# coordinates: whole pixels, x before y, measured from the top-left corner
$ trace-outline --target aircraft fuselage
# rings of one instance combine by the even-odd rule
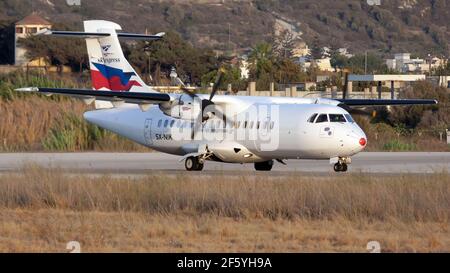
[[[240,163],[261,162],[273,159],[325,159],[349,157],[363,150],[366,144],[366,136],[359,126],[353,121],[348,121],[349,114],[343,109],[334,105],[291,103],[270,104],[263,100],[260,101],[249,105],[231,118],[232,123],[227,123],[219,118],[212,118],[201,124],[197,129],[191,120],[184,120],[166,115],[156,104],[144,113],[137,105],[127,104],[120,107],[86,112],[84,116],[87,121],[141,144],[158,151],[181,156],[198,152],[200,146],[213,152],[215,156],[208,159],[234,163]],[[320,115],[327,115],[328,120],[321,122],[316,122],[309,120],[316,114],[316,121]],[[332,121],[336,116],[344,116],[348,119]],[[360,143],[363,138],[365,143]]]

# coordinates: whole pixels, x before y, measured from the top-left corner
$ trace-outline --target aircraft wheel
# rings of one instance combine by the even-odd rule
[[[199,162],[198,157],[188,157],[185,161],[185,167],[187,171],[200,171],[203,169],[204,165],[204,164]]]
[[[342,172],[347,172],[348,168],[347,164],[343,163],[345,164],[341,164],[343,165],[343,169]]]
[[[349,169],[348,168],[347,164],[343,163],[336,163],[334,166],[334,171],[337,172],[345,172]]]
[[[260,162],[255,163],[255,170],[260,171],[270,171],[272,168],[274,164],[274,161],[272,160],[268,160],[270,161]]]

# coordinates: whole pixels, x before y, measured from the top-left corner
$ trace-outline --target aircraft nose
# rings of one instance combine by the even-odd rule
[[[354,154],[358,153],[365,149],[367,145],[368,142],[367,137],[363,131],[362,130],[362,129],[357,126],[352,126],[350,130],[347,132],[345,141],[346,145],[344,146],[348,147],[348,152]]]

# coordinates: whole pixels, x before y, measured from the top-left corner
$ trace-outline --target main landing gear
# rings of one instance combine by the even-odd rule
[[[257,171],[271,171],[272,168],[274,164],[274,161],[272,160],[268,160],[270,161],[260,162],[254,163],[255,169]]]
[[[199,157],[195,157],[191,156],[191,157],[186,158],[185,163],[185,167],[187,171],[199,171],[203,170],[204,164],[203,160],[200,160]]]

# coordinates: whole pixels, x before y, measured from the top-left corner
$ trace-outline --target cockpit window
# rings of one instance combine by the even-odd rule
[[[329,114],[330,122],[340,122],[345,123],[346,121],[346,120],[344,116],[345,115],[339,114]]]
[[[354,121],[351,115],[349,114],[345,114],[345,116],[348,122],[350,123],[354,123]]]
[[[316,113],[312,115],[308,120],[309,123],[314,123],[314,121],[316,118],[318,114]]]
[[[323,114],[319,115],[319,116],[316,121],[316,123],[321,123],[328,122],[328,118],[327,114]]]

